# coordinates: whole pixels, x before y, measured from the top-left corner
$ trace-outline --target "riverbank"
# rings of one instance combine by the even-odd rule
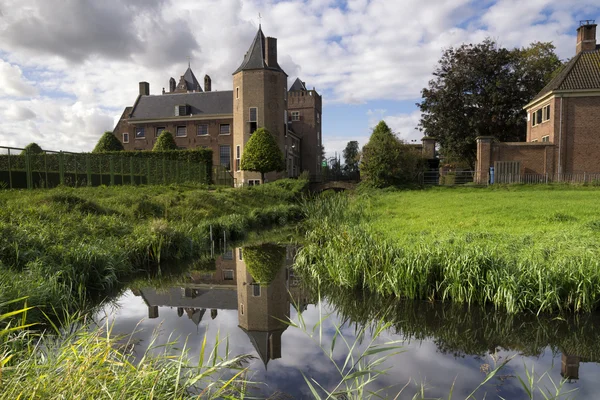
[[[600,307],[600,216],[600,189],[589,187],[555,186],[512,186],[495,188],[437,188],[419,191],[374,191],[351,196],[331,196],[306,204],[308,216],[306,223],[308,244],[299,253],[297,266],[314,278],[339,287],[410,299],[449,301],[466,304],[493,305],[513,313],[522,311],[543,312],[573,311],[586,313]]]
[[[135,274],[155,271],[166,262],[173,262],[197,257],[209,249],[211,231],[214,239],[236,240],[244,236],[247,232],[296,221],[302,216],[298,201],[308,182],[300,180],[281,180],[270,184],[240,189],[223,189],[209,190],[205,187],[176,185],[164,186],[125,186],[25,191],[0,191],[0,304],[27,296],[27,304],[37,307],[28,313],[29,319],[35,321],[43,319],[39,309],[50,315],[81,311],[90,300],[119,289],[122,283]],[[0,308],[0,314],[19,306],[12,303]]]

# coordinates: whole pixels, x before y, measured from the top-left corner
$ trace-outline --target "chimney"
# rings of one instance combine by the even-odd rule
[[[206,92],[210,92],[211,90],[211,79],[209,75],[205,75],[204,80],[204,91]]]
[[[594,20],[586,20],[580,21],[580,25],[577,31],[577,37],[576,54],[583,52],[591,51],[595,51],[597,42],[596,37],[596,29],[597,25]]]
[[[142,96],[148,96],[150,91],[149,88],[149,83],[147,82],[139,82],[139,95]]]
[[[169,92],[174,92],[176,88],[176,82],[174,78],[172,76],[169,81]]]
[[[268,66],[274,68],[278,67],[277,58],[277,38],[267,37],[266,42],[265,61]]]

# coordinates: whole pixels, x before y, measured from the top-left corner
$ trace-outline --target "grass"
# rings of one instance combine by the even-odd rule
[[[598,309],[600,304],[600,232],[597,228],[600,215],[599,189],[589,187],[518,186],[495,188],[446,188],[418,191],[388,191],[368,192],[349,198],[343,195],[324,197],[315,202],[306,204],[307,246],[299,253],[298,266],[315,279],[349,289],[358,289],[381,295],[412,299],[449,301],[466,304],[493,305],[511,312],[530,311],[537,313],[563,311],[590,312]]]
[[[0,399],[173,399],[205,398],[210,399],[239,399],[244,397],[247,383],[245,378],[249,356],[231,357],[227,342],[217,342],[212,350],[207,348],[205,338],[201,347],[198,362],[191,364],[187,348],[175,349],[175,341],[159,346],[154,344],[154,339],[144,354],[137,354],[130,337],[112,337],[112,326],[94,327],[86,324],[85,320],[70,321],[76,328],[66,331],[55,326],[53,331],[42,334],[25,330],[23,326],[0,328]],[[24,319],[25,309],[14,311]]]
[[[296,203],[307,182],[299,180],[282,180],[269,184],[250,188],[209,190],[195,186],[122,186],[72,189],[68,188],[28,191],[0,191],[0,304],[27,295],[32,306],[45,306],[45,312],[51,314],[55,310],[80,311],[92,300],[120,289],[125,282],[136,274],[154,272],[165,267],[165,262],[175,262],[199,256],[209,248],[211,231],[215,240],[225,237],[227,241],[242,238],[248,231],[286,224],[301,217],[300,206]],[[33,320],[41,320],[41,313],[32,311],[27,315]],[[13,303],[6,303],[0,312],[9,311]]]

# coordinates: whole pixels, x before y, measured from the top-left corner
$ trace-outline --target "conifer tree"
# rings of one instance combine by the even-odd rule
[[[266,128],[258,128],[252,135],[245,146],[241,161],[241,169],[245,171],[253,171],[261,173],[261,180],[264,184],[264,177],[265,173],[275,171],[279,172],[285,170],[285,164],[283,156],[275,139]]]
[[[113,151],[123,151],[124,149],[121,143],[114,135],[111,131],[106,131],[101,137],[92,152],[93,153],[97,153]]]
[[[164,130],[159,136],[153,148],[153,151],[158,151],[177,150],[177,146],[174,139],[172,134],[168,130]]]

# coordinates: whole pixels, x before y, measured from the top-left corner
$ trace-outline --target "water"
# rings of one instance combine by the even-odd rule
[[[390,356],[384,364],[390,371],[368,387],[372,390],[385,389],[384,396],[390,398],[409,399],[424,385],[427,398],[447,397],[452,389],[454,399],[463,399],[482,382],[488,372],[508,358],[513,357],[500,372],[477,392],[476,397],[516,399],[527,398],[516,376],[526,380],[526,370],[535,373],[537,386],[555,392],[554,386],[567,379],[562,391],[577,390],[568,396],[583,399],[600,399],[600,317],[595,315],[557,318],[552,316],[510,315],[492,310],[472,309],[457,306],[385,300],[337,290],[326,290],[320,302],[316,292],[305,287],[293,271],[294,246],[271,246],[235,248],[216,258],[213,271],[189,271],[180,277],[177,284],[164,287],[132,287],[116,301],[117,306],[107,307],[99,314],[114,323],[113,333],[133,334],[135,354],[142,354],[151,342],[154,331],[160,332],[154,346],[176,339],[182,346],[185,341],[191,358],[198,356],[205,335],[211,349],[217,337],[228,338],[231,355],[250,354],[256,357],[250,362],[251,380],[259,383],[250,390],[261,398],[312,398],[302,373],[331,391],[340,381],[340,375],[328,354],[338,325],[343,336],[352,346],[356,332],[363,326],[370,326],[379,318],[392,325],[376,338],[376,344],[401,340],[403,353]],[[341,366],[348,352],[342,339],[337,337],[332,359]],[[365,349],[371,337],[368,329],[366,336],[356,349],[354,355]],[[307,331],[285,324],[286,320],[306,322]]]

